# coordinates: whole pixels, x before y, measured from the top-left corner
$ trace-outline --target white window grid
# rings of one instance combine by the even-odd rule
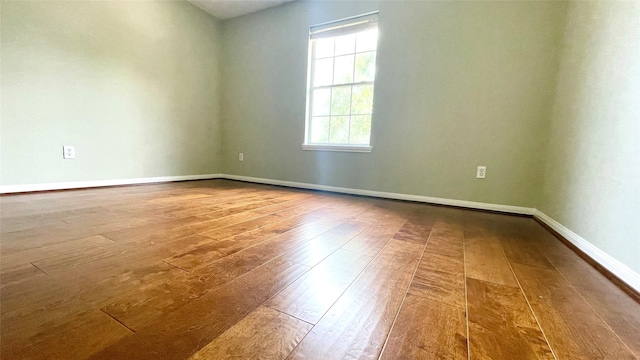
[[[352,113],[353,101],[353,86],[373,85],[375,81],[363,81],[355,82],[356,76],[356,58],[358,54],[372,53],[375,60],[377,56],[377,43],[375,50],[357,51],[357,35],[354,46],[354,52],[336,55],[336,43],[335,39],[343,35],[334,36],[334,48],[333,55],[324,57],[316,58],[316,49],[317,39],[311,40],[310,62],[309,75],[308,73],[310,87],[308,97],[308,105],[307,128],[305,134],[306,139],[305,143],[312,145],[319,145],[338,146],[343,145],[368,146],[371,142],[370,138],[368,144],[340,143],[331,143],[331,124],[329,127],[328,142],[311,142],[311,131],[313,123],[313,98],[314,90],[327,89],[331,89],[343,87],[351,87],[349,106],[349,115],[331,115],[331,107],[333,95],[333,91],[330,92],[329,107],[329,114],[314,117],[327,117],[330,119],[333,117],[349,117],[347,140],[351,138],[351,125],[352,117],[361,115],[373,117],[373,109],[368,113],[360,113],[356,114]],[[317,86],[312,85],[315,72],[315,64],[317,60],[327,59],[332,58],[332,83],[335,78],[335,58],[343,56],[353,55],[354,59],[352,74],[353,82],[337,84]]]

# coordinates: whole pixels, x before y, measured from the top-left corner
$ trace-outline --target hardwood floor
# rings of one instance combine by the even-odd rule
[[[189,182],[1,196],[0,303],[1,310],[0,349],[2,359],[451,359],[640,359],[640,305],[583,261],[533,219],[422,204],[307,191],[221,180]]]

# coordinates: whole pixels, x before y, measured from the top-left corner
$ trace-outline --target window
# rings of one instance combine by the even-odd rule
[[[304,150],[321,150],[371,152],[370,144],[378,32],[377,25],[378,13],[371,13],[365,15],[311,27],[310,32],[310,50],[308,74],[307,111]]]

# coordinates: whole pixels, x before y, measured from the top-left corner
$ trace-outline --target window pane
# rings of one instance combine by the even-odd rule
[[[378,34],[377,28],[357,33],[339,36],[313,39],[309,40],[312,47],[312,57],[309,61],[310,71],[310,92],[306,95],[311,97],[308,103],[307,136],[305,141],[311,144],[326,145],[370,145],[374,88],[373,84],[376,74],[376,61]],[[330,36],[328,32],[325,36]]]
[[[311,124],[311,137],[310,141],[313,143],[327,143],[329,139],[329,135],[330,117],[312,117]]]
[[[354,55],[346,55],[346,56],[335,57],[335,71],[333,81],[334,84],[340,84],[351,83],[353,82],[354,64]]]
[[[330,115],[330,110],[331,88],[326,88],[324,89],[318,89],[313,91],[313,95],[312,114],[314,116]]]
[[[313,85],[315,87],[320,86],[331,85],[333,77],[333,58],[328,58],[330,59],[315,60],[314,68]]]
[[[354,144],[370,144],[371,120],[371,116],[367,115],[363,116],[360,116],[352,116],[351,119],[350,132],[349,139],[349,143]]]
[[[344,144],[348,143],[349,131],[349,116],[333,116],[331,118],[330,143]]]
[[[360,85],[358,86],[353,86],[353,94],[351,108],[351,114],[372,114],[373,94],[373,85]]]
[[[368,31],[362,32],[357,34],[357,39],[356,52],[362,52],[367,51],[376,50],[377,46],[378,29],[373,29]]]
[[[373,81],[375,76],[375,61],[376,51],[372,52],[368,52],[359,54],[356,55],[355,74],[355,82]]]
[[[355,52],[355,48],[356,34],[342,36],[335,38],[336,43],[335,44],[335,54],[336,56],[348,54],[352,54]]]
[[[334,38],[328,38],[326,39],[322,39],[314,40],[315,54],[315,58],[323,58],[330,57],[334,56]]]
[[[351,93],[351,86],[342,86],[340,87],[332,87],[331,104],[331,115],[350,115]]]

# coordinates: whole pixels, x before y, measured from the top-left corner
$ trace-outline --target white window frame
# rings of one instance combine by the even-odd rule
[[[309,35],[306,104],[304,143],[303,141],[302,150],[329,151],[370,153],[373,149],[372,145],[373,125],[373,110],[371,116],[371,125],[369,145],[353,144],[332,144],[328,143],[318,144],[310,143],[311,108],[313,101],[313,90],[324,87],[331,88],[341,86],[366,85],[374,85],[374,99],[375,97],[375,81],[357,82],[335,85],[330,85],[313,88],[312,84],[312,79],[314,71],[314,56],[312,40],[317,38],[326,37],[336,37],[343,33],[359,32],[378,25],[378,17],[379,11],[368,13],[335,21],[333,21],[311,26]],[[376,43],[376,57],[377,59],[378,47]]]

